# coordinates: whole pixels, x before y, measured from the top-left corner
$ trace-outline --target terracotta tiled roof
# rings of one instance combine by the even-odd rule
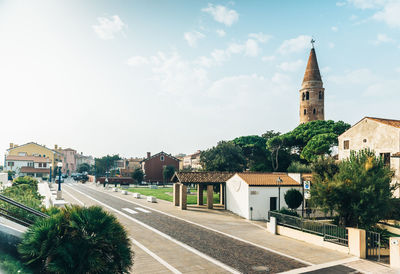
[[[364,117],[368,119],[369,119],[385,124],[398,128],[400,128],[400,120],[386,119],[379,118],[373,117]]]
[[[398,158],[400,158],[400,152],[399,152],[392,154],[391,157]]]
[[[314,48],[312,48],[310,52],[310,53],[306,69],[303,80],[303,82],[312,81],[322,81],[320,73],[316,56]]]
[[[234,173],[228,172],[176,172],[172,178],[171,180],[174,182],[187,183],[221,183],[225,182],[234,175]]]
[[[279,184],[282,186],[300,186],[301,184],[289,176],[285,173],[237,173],[237,175],[243,179],[248,185],[253,186],[276,186],[278,185],[277,181],[279,177],[283,181]]]
[[[9,154],[6,158],[7,161],[31,161],[39,163],[50,163],[50,159],[46,157],[30,156],[11,155],[10,156]]]
[[[302,175],[302,179],[305,181],[312,181],[312,176],[313,178],[312,173],[303,173]]]
[[[23,173],[50,173],[50,169],[42,168],[25,167],[21,167],[20,172]]]

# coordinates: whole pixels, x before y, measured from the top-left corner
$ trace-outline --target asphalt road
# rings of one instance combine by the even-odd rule
[[[79,184],[71,184],[70,186],[79,191],[95,199],[116,210],[123,212],[136,220],[157,230],[171,237],[176,240],[193,248],[242,273],[277,273],[307,266],[300,262],[280,255],[223,235],[221,234],[158,212],[152,210],[147,208],[138,210],[138,206],[110,195]],[[137,225],[133,221],[131,225]]]

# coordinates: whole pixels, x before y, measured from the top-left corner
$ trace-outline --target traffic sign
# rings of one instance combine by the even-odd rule
[[[304,189],[309,190],[310,190],[311,184],[311,182],[309,181],[304,181]]]

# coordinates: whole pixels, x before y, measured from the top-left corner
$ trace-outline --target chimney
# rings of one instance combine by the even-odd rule
[[[56,150],[58,149],[58,145],[56,143],[54,146],[55,151]]]
[[[10,143],[10,149],[12,149],[14,145],[13,143]]]
[[[148,160],[151,156],[151,152],[147,152],[147,158]]]

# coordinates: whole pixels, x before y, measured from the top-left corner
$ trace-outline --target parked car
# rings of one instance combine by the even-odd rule
[[[62,178],[68,178],[68,175],[66,174],[62,174]]]

